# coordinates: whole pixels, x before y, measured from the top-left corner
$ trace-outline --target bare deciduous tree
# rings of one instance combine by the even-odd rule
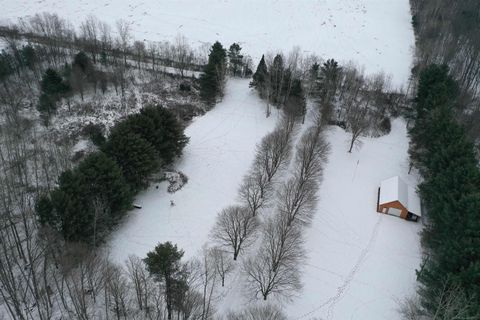
[[[142,63],[145,57],[146,53],[145,44],[143,41],[138,41],[138,40],[134,42],[133,47],[135,54],[137,62],[137,66],[140,71],[141,69]]]
[[[152,292],[154,288],[152,284],[152,280],[149,275],[142,260],[138,257],[133,255],[128,257],[128,260],[126,261],[127,269],[127,273],[133,286],[135,293],[135,299],[139,310],[145,312],[145,314],[149,314],[149,308]]]
[[[258,173],[254,172],[253,174],[249,175],[245,178],[243,183],[240,188],[239,192],[241,201],[245,204],[252,216],[256,216],[259,210],[264,206],[268,199],[267,200],[265,196],[265,192],[267,180],[262,177],[267,177],[259,172]],[[255,175],[258,174],[258,176]]]
[[[214,248],[210,249],[210,254],[213,260],[215,270],[221,280],[222,287],[224,287],[225,283],[226,276],[234,270],[234,265],[232,261],[232,260],[227,257],[227,252],[218,247],[212,247]]]
[[[85,21],[80,25],[81,35],[84,41],[85,41],[85,45],[87,49],[90,53],[92,57],[93,63],[95,64],[97,60],[97,56],[100,51],[99,36],[99,27],[100,23],[96,17],[90,14]]]
[[[212,231],[211,238],[219,245],[230,250],[233,254],[233,259],[237,260],[239,253],[251,244],[253,236],[256,231],[258,224],[257,218],[251,215],[249,211],[246,208],[238,206],[230,206],[225,209],[218,215],[216,223]]]
[[[330,148],[328,143],[325,140],[322,133],[322,127],[314,126],[306,130],[296,148],[295,165],[295,176],[301,180],[316,179],[320,178],[323,170],[322,165],[327,159],[328,153]]]
[[[105,291],[108,296],[104,298],[107,302],[107,306],[112,309],[117,320],[124,319],[126,320],[128,315],[127,313],[128,305],[128,301],[130,297],[129,284],[125,275],[121,269],[117,266],[107,263],[105,270]]]
[[[303,241],[301,235],[300,228],[288,224],[288,219],[277,213],[273,218],[268,219],[263,229],[263,235],[260,249],[256,254],[245,261],[243,267],[247,277],[248,286],[255,296],[260,296],[265,300],[272,294],[280,298],[289,298],[301,289],[300,274],[299,268],[305,256],[302,245]]]
[[[117,32],[119,36],[118,43],[119,46],[123,56],[124,64],[126,67],[127,63],[127,53],[129,46],[129,45],[131,38],[131,29],[130,24],[126,21],[122,19],[120,19],[116,21]]]
[[[348,128],[351,134],[350,146],[348,152],[351,153],[354,145],[359,141],[360,136],[366,132],[369,127],[369,123],[367,115],[368,108],[360,104],[354,103],[349,109],[346,119],[347,120]]]
[[[313,217],[315,207],[317,200],[316,193],[318,189],[318,183],[313,180],[304,180],[294,177],[285,182],[280,189],[278,193],[278,209],[281,215],[284,215],[287,220],[287,224],[290,225],[294,223],[298,223],[304,225],[309,225]]]
[[[216,269],[216,261],[211,249],[204,246],[200,255],[200,259],[194,260],[190,265],[191,273],[196,273],[197,287],[200,292],[201,300],[201,311],[199,314],[199,319],[204,320],[211,319],[214,313],[214,308],[213,304],[214,296],[214,292],[216,288],[219,275]]]
[[[264,137],[258,147],[254,165],[258,168],[262,169],[266,175],[268,183],[270,182],[279,169],[283,168],[287,164],[291,151],[291,145],[292,133],[294,126],[294,122],[290,119],[284,117],[282,124],[276,130]]]
[[[445,277],[443,284],[436,293],[435,298],[435,305],[430,307],[428,311],[421,303],[420,297],[408,298],[403,301],[400,306],[400,313],[403,320],[432,320],[477,319],[480,317],[477,306],[475,304],[475,298],[471,296],[468,297],[461,286],[461,285],[453,283],[449,277]]]
[[[177,67],[179,70],[182,77],[184,77],[184,73],[191,63],[192,63],[194,55],[192,50],[185,36],[178,34],[175,40],[174,52],[176,57]]]

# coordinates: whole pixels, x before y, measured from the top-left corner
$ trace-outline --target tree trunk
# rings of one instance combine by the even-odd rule
[[[349,150],[348,152],[351,153],[352,151],[355,140],[356,140],[354,136],[352,136],[352,138]]]

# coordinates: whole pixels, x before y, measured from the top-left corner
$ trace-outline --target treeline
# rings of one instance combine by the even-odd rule
[[[297,49],[293,49],[286,58],[281,53],[274,56],[263,56],[254,74],[250,85],[257,90],[261,98],[267,100],[267,117],[270,113],[270,104],[282,109],[288,115],[305,121],[306,110],[306,100],[309,99],[315,103],[317,114],[321,114],[323,124],[337,125],[351,133],[349,153],[362,136],[377,136],[388,134],[391,128],[390,117],[399,116],[404,105],[405,95],[391,90],[389,77],[382,73],[369,76],[351,64],[342,66],[333,59],[323,61],[316,56],[302,57]]]
[[[479,319],[480,312],[480,173],[474,147],[467,137],[463,128],[457,121],[455,117],[456,110],[463,107],[459,99],[460,89],[458,84],[449,73],[447,65],[430,65],[421,72],[414,109],[415,113],[415,122],[409,132],[411,137],[410,156],[412,161],[419,170],[425,180],[419,186],[426,212],[425,217],[425,227],[422,234],[422,241],[426,252],[423,264],[417,275],[419,283],[420,304],[409,303],[406,313],[407,319],[420,319],[420,315],[432,319]]]
[[[260,222],[259,217],[260,212],[271,204],[274,193],[274,179],[280,171],[286,167],[289,162],[291,155],[294,124],[290,119],[284,118],[283,122],[271,133],[264,137],[258,146],[256,156],[254,162],[253,167],[245,178],[243,183],[240,188],[239,193],[241,204],[230,206],[224,209],[218,214],[215,225],[211,232],[211,237],[214,242],[225,251],[232,253],[232,258],[236,261],[239,255],[254,243]]]
[[[157,79],[159,73],[168,74],[179,77],[192,76],[192,80],[185,79],[179,86],[180,91],[196,91],[191,88],[196,87],[195,72],[201,72],[199,86],[201,98],[210,107],[222,96],[227,74],[237,77],[249,77],[252,73],[252,60],[248,55],[244,55],[239,44],[233,43],[227,50],[217,41],[207,53],[209,46],[205,45],[199,50],[192,49],[186,38],[180,35],[175,38],[175,44],[134,41],[129,24],[122,20],[116,21],[116,38],[110,26],[91,16],[82,23],[78,33],[70,23],[54,14],[43,13],[21,20],[19,24],[1,29],[0,33],[6,45],[0,56],[0,76],[6,96],[10,96],[10,92],[26,84],[30,91],[40,83],[40,96],[36,106],[41,115],[45,125],[49,125],[51,117],[56,113],[59,103],[66,102],[69,108],[74,95],[79,94],[83,103],[85,93],[101,91],[103,95],[112,85],[117,95],[121,95],[121,108],[127,109],[126,92],[130,82],[135,82],[144,71],[150,73]],[[135,70],[138,74],[132,75],[131,70]]]
[[[0,94],[3,104],[10,104],[17,112],[21,105],[35,106],[40,113],[46,126],[62,101],[67,103],[69,110],[75,94],[79,94],[83,103],[85,93],[106,93],[110,87],[114,87],[116,93],[121,95],[121,108],[127,110],[127,89],[131,83],[139,80],[142,74],[149,74],[157,79],[159,74],[181,77],[194,74],[192,70],[201,70],[206,60],[205,48],[199,51],[191,48],[186,39],[180,35],[176,37],[175,44],[137,41],[133,38],[130,25],[121,19],[116,24],[116,37],[110,26],[91,16],[84,21],[77,32],[68,21],[54,14],[44,13],[20,20],[18,24],[1,28],[0,33],[5,46],[0,55],[0,80],[3,85]],[[189,91],[194,80],[185,80],[180,90]],[[36,89],[40,83],[40,95],[37,103],[32,103],[37,93]],[[24,95],[23,100],[16,96],[18,91],[28,91],[29,95]],[[133,76],[132,69],[136,72]]]
[[[17,24],[0,27],[0,34],[7,44],[7,49],[12,52],[13,57],[17,58],[23,40],[29,43],[36,49],[37,57],[44,59],[51,65],[57,67],[69,62],[72,52],[84,51],[88,54],[94,63],[113,64],[120,60],[129,61],[132,65],[137,64],[138,66],[147,65],[153,70],[157,70],[162,66],[169,66],[178,68],[183,77],[185,70],[200,70],[206,62],[205,48],[195,49],[190,46],[185,37],[178,35],[174,42],[147,42],[135,40],[132,34],[131,25],[126,21],[121,19],[116,21],[114,28],[108,24],[92,16],[87,17],[77,30],[69,21],[55,14],[47,13],[42,13],[20,20]]]
[[[473,0],[450,1],[444,0],[411,0],[412,16],[412,22],[416,36],[417,59],[413,74],[417,79],[421,70],[432,63],[448,65],[453,78],[458,82],[460,89],[460,97],[464,106],[464,112],[456,114],[465,126],[467,134],[474,140],[478,140],[480,136],[480,131],[477,124],[480,118],[480,105],[478,100],[480,84],[480,40],[478,30],[480,22],[480,2]]]
[[[208,58],[208,62],[204,68],[200,78],[200,96],[208,106],[212,107],[217,101],[223,97],[226,79],[226,75],[229,74],[233,77],[250,77],[252,73],[251,66],[251,59],[247,56],[246,58],[241,52],[240,44],[234,43],[229,47],[228,51],[224,48],[220,42],[216,41],[212,46]]]
[[[299,50],[294,50],[289,56],[286,63],[283,54],[278,54],[272,59],[263,55],[254,74],[250,86],[256,89],[259,93],[260,97],[277,106],[285,105],[285,111],[291,115],[300,117],[304,123],[306,111],[305,96],[302,86],[301,79],[301,71],[299,67],[300,58]],[[266,113],[268,117],[271,112],[267,103],[267,109]]]
[[[304,229],[309,226],[313,218],[318,200],[317,195],[321,180],[324,164],[328,155],[329,147],[322,134],[322,125],[313,125],[304,132],[296,148],[295,157],[292,162],[293,174],[278,185],[274,199],[274,208],[270,215],[264,218],[260,232],[260,238],[258,249],[244,261],[242,268],[247,278],[247,287],[254,296],[266,300],[271,296],[278,298],[289,298],[298,293],[302,286],[301,276],[305,258],[304,239]]]
[[[329,148],[328,144],[324,139],[322,130],[323,124],[320,119],[315,119],[314,125],[306,129],[295,149],[293,145],[300,118],[287,113],[274,131],[263,138],[258,145],[254,163],[239,189],[239,204],[229,206],[221,211],[211,232],[211,238],[219,250],[227,252],[232,260],[236,262],[241,254],[245,258],[233,265],[237,272],[245,278],[245,288],[253,297],[265,300],[272,296],[279,298],[289,298],[301,289],[301,269],[305,257],[303,245],[303,229],[310,224],[315,211],[317,200],[316,196],[321,179],[323,167]],[[287,168],[293,168],[293,175],[286,174]]]
[[[116,124],[112,129],[108,139],[99,146],[101,150],[87,156],[78,166],[62,173],[59,179],[58,186],[48,194],[41,197],[37,203],[36,208],[40,223],[48,226],[61,233],[65,240],[75,242],[85,242],[95,246],[102,241],[114,225],[132,205],[132,198],[135,193],[148,185],[149,177],[163,165],[170,164],[177,157],[181,155],[182,151],[188,140],[183,133],[183,128],[172,112],[159,106],[144,107],[139,114],[131,115]]]

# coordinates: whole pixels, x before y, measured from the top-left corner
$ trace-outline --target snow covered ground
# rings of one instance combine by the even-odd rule
[[[132,211],[113,236],[110,242],[110,255],[116,262],[123,262],[131,253],[143,257],[160,242],[171,241],[185,251],[185,259],[196,255],[208,238],[209,232],[219,211],[234,202],[240,182],[252,163],[256,144],[265,135],[274,128],[277,118],[275,111],[269,118],[265,118],[265,104],[248,87],[249,80],[228,80],[224,100],[205,115],[196,119],[186,128],[186,135],[190,137],[190,141],[184,151],[182,159],[176,168],[188,176],[188,183],[180,190],[173,194],[166,193],[167,183],[160,183],[158,190],[154,184],[134,200],[144,208]],[[175,206],[170,206],[170,200],[174,200]]]
[[[159,41],[172,40],[180,33],[186,36],[194,46],[219,40],[226,45],[236,41],[257,61],[265,51],[289,50],[297,44],[305,54],[315,53],[325,58],[332,57],[340,61],[352,60],[364,66],[368,73],[383,71],[392,75],[395,86],[405,85],[410,72],[414,39],[408,0],[236,0],[178,0],[174,1],[160,0],[95,0],[64,1],[60,0],[0,0],[2,7],[2,22],[45,11],[57,13],[78,25],[91,13],[113,26],[116,19],[123,18],[130,22],[136,38]],[[349,135],[336,126],[329,129],[328,136],[332,149],[319,193],[320,199],[313,225],[306,230],[308,260],[302,278],[305,286],[300,296],[284,306],[290,319],[367,319],[371,320],[398,319],[398,302],[415,290],[415,270],[420,264],[419,224],[376,213],[377,187],[381,180],[398,175],[413,186],[416,178],[408,175],[407,149],[408,143],[404,121],[397,120],[392,123],[392,134],[376,139],[362,139],[363,145],[352,153],[347,153]],[[154,184],[135,199],[144,208],[132,211],[112,237],[108,249],[113,260],[121,263],[130,253],[142,257],[159,242],[170,240],[186,251],[185,258],[193,257],[206,241],[217,214],[222,208],[233,203],[241,180],[252,163],[255,145],[276,124],[276,116],[265,119],[265,105],[248,88],[248,80],[229,80],[224,101],[189,126],[185,132],[191,139],[177,168],[189,177],[189,182],[176,194],[167,194],[165,181],[156,189]],[[224,303],[248,303],[225,298]],[[231,298],[240,296],[232,293]],[[170,200],[176,203],[170,207]]]
[[[383,179],[399,174],[409,185],[416,186],[416,177],[408,174],[408,140],[404,121],[397,119],[392,124],[392,133],[380,138],[363,138],[361,147],[348,154],[349,134],[337,127],[328,127],[327,138],[332,147],[319,194],[318,209],[312,226],[306,229],[306,248],[308,259],[301,279],[305,285],[302,293],[284,308],[290,319],[368,319],[373,320],[398,319],[399,302],[415,291],[415,270],[421,263],[419,234],[421,223],[408,222],[399,218],[376,213],[377,188]],[[217,213],[223,208],[235,202],[239,184],[253,161],[254,145],[275,126],[277,116],[265,118],[265,105],[248,88],[248,80],[229,80],[224,101],[204,116],[198,118],[187,129],[187,135],[192,138],[178,167],[189,177],[189,182],[175,194],[166,193],[166,183],[162,183],[157,190],[154,185],[135,199],[143,208],[132,212],[112,237],[109,248],[111,257],[120,263],[133,253],[141,257],[159,242],[172,241],[185,251],[187,259],[197,254],[206,242]],[[238,274],[227,280],[227,288],[218,306],[221,313],[248,305],[250,299],[242,293],[241,278]],[[175,206],[170,206],[170,200],[175,201]]]
[[[371,319],[399,319],[398,310],[399,304],[405,297],[414,293],[415,287],[415,270],[421,263],[421,253],[419,233],[422,223],[408,222],[399,218],[376,213],[377,189],[383,179],[398,175],[414,187],[417,183],[416,176],[408,174],[408,139],[404,121],[397,119],[392,124],[392,131],[389,135],[379,138],[364,138],[362,147],[347,154],[349,134],[337,127],[331,127],[328,133],[328,140],[332,147],[319,194],[320,198],[316,215],[312,226],[306,229],[306,248],[309,258],[302,277],[305,285],[300,297],[286,307],[290,319]]]
[[[289,50],[298,45],[306,54],[314,53],[326,58],[334,58],[341,61],[353,60],[359,64],[364,65],[368,73],[383,71],[393,75],[394,85],[404,85],[410,73],[414,37],[410,22],[409,0],[226,0],[137,0],[133,1],[121,0],[81,0],[77,1],[49,0],[32,1],[28,0],[0,0],[2,9],[1,22],[14,21],[18,18],[41,12],[55,12],[71,21],[78,26],[88,15],[92,14],[107,22],[114,28],[116,20],[121,18],[131,23],[135,38],[157,41],[172,40],[179,34],[185,35],[196,48],[203,43],[212,43],[217,39],[227,46],[234,42],[239,42],[246,53],[251,55],[257,63],[265,51]]]

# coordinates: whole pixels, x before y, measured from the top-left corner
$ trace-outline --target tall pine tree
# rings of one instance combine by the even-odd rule
[[[243,55],[241,55],[241,48],[239,44],[235,43],[233,43],[229,48],[228,54],[229,62],[230,69],[233,76],[235,77],[238,75],[240,75],[243,62]]]
[[[50,118],[56,110],[58,101],[63,97],[70,91],[70,87],[54,69],[48,68],[42,78],[40,85],[41,89],[41,93],[37,107],[38,110],[42,115],[46,124],[48,124]]]
[[[202,98],[207,104],[211,106],[216,103],[218,97],[222,96],[223,92],[226,70],[226,51],[223,47],[220,42],[216,41],[213,45],[210,51],[208,62],[200,79],[200,94]]]
[[[262,55],[262,57],[253,76],[253,78],[250,84],[250,87],[252,87],[256,89],[259,93],[262,98],[265,98],[267,94],[267,90],[269,85],[269,78],[268,69],[265,60],[264,55]]]

